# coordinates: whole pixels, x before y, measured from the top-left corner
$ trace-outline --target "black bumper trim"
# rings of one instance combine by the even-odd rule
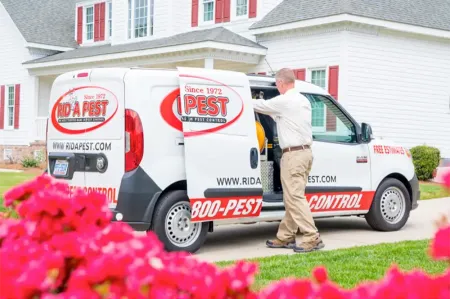
[[[409,183],[411,187],[412,192],[411,201],[411,210],[414,210],[418,208],[418,200],[419,202],[421,192],[420,191],[420,187],[418,179],[416,175],[414,175],[413,179],[410,180]]]
[[[209,188],[204,191],[204,194],[205,198],[218,198],[245,196],[262,196],[263,194],[263,189],[261,188]]]
[[[113,221],[117,221],[116,216],[117,213],[121,213],[123,219],[119,220],[129,224],[134,228],[145,228],[140,230],[145,230],[149,229],[155,204],[161,193],[161,189],[141,167],[138,168],[128,173],[125,173],[122,179],[118,196],[118,202],[116,207],[113,211]]]

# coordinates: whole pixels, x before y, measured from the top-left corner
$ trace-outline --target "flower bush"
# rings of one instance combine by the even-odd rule
[[[154,234],[138,235],[125,223],[111,221],[112,216],[105,197],[99,194],[87,194],[80,190],[68,197],[68,185],[43,174],[33,180],[13,188],[5,194],[5,205],[13,208],[21,218],[13,219],[4,214],[0,221],[0,298],[84,298],[239,298],[441,298],[450,298],[450,267],[443,274],[431,276],[421,271],[401,272],[394,264],[381,281],[363,283],[351,290],[343,289],[328,279],[326,268],[321,267],[314,269],[312,279],[284,279],[257,292],[251,288],[258,269],[257,264],[240,261],[230,267],[221,269],[212,264],[200,261],[186,253],[164,251],[163,246]],[[430,253],[433,258],[450,260],[450,223],[443,221],[430,247]]]

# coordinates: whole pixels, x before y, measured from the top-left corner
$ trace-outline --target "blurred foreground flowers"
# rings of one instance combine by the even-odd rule
[[[258,293],[251,290],[258,267],[254,263],[240,262],[222,270],[213,264],[202,262],[187,254],[165,252],[162,245],[153,233],[143,236],[136,236],[127,224],[111,221],[111,214],[104,196],[99,194],[87,194],[80,190],[71,196],[67,196],[68,186],[45,175],[11,189],[5,195],[5,205],[15,209],[21,219],[13,219],[4,214],[0,221],[0,298],[165,298],[372,298],[450,298],[450,268],[440,275],[430,276],[421,271],[401,272],[393,265],[380,281],[360,284],[351,290],[346,290],[328,280],[327,271],[322,266],[314,269],[312,279],[285,279],[270,285]],[[436,259],[450,260],[450,224],[444,218],[430,246],[430,255]]]

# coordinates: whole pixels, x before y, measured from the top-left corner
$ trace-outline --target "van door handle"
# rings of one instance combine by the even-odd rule
[[[251,148],[250,153],[250,165],[252,169],[253,169],[257,168],[258,164],[258,152],[256,148]]]
[[[179,145],[184,145],[184,139],[182,138],[177,137],[176,140],[176,144]]]

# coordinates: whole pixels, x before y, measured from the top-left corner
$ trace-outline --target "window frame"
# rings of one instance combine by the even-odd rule
[[[318,93],[308,92],[299,92],[308,99],[308,95],[322,97],[328,100],[330,105],[332,105],[336,110],[340,111],[342,115],[348,122],[352,124],[352,128],[354,129],[355,139],[353,142],[344,142],[331,140],[327,140],[317,139],[316,134],[320,134],[324,133],[325,134],[329,133],[331,137],[335,132],[328,132],[326,131],[322,132],[318,132],[313,130],[313,142],[322,142],[339,144],[346,145],[358,145],[362,143],[361,136],[361,127],[359,123],[355,120],[347,110],[337,103],[335,99],[328,95]],[[340,117],[333,112],[337,120],[338,118],[341,123]],[[329,107],[325,102],[324,105],[325,107]]]
[[[95,41],[95,3],[90,3],[92,4],[87,4],[83,5],[83,43],[94,43]],[[88,39],[88,33],[87,26],[88,28],[87,17],[87,10],[90,8],[92,8],[92,39]]]
[[[216,4],[216,0],[199,0],[199,21],[199,25],[206,25],[215,24],[215,20]],[[205,2],[210,3],[211,1],[213,5],[212,10],[212,19],[207,21],[205,21],[204,14]]]
[[[146,39],[150,38],[154,36],[154,0],[144,0],[147,1],[147,33],[145,36],[135,37],[135,21],[136,17],[135,14],[136,1],[140,0],[127,0],[127,23],[126,38],[129,40],[133,40]],[[131,1],[131,6],[129,5]]]
[[[245,20],[249,19],[249,5],[250,0],[245,0],[246,2],[247,11],[246,14],[242,15],[238,15],[237,13],[238,1],[240,0],[232,0],[231,10],[232,12],[232,16],[234,20]]]
[[[113,22],[112,23],[113,18],[112,11],[112,2],[111,0],[106,2],[105,14],[106,18],[105,23],[105,40],[109,40],[112,38]]]
[[[5,85],[4,97],[5,101],[4,106],[4,130],[14,130],[15,116],[15,104],[16,92],[15,85],[13,84],[8,84],[10,85]],[[12,125],[9,125],[9,108],[11,108],[9,102],[9,90],[11,87],[13,91],[12,93],[13,97],[12,102]]]
[[[110,42],[112,36],[109,36],[109,27],[108,22],[109,10],[108,6],[110,2],[112,8],[112,0],[103,0],[105,1],[97,0],[91,0],[82,2],[76,4],[76,16],[78,16],[78,8],[82,8],[83,17],[82,18],[82,40],[81,44],[84,45],[101,44]],[[95,20],[96,12],[95,5],[105,3],[105,14],[104,29],[103,27],[105,33],[104,40],[95,41]],[[87,9],[92,7],[93,11],[93,24],[92,39],[90,40],[87,39],[87,25],[86,21]],[[75,37],[77,40],[78,34],[78,17],[75,17]],[[111,19],[112,24],[114,16],[112,14]]]
[[[329,74],[328,73],[328,69],[325,65],[324,67],[320,67],[308,68],[308,72],[307,70],[306,75],[305,81],[315,85],[312,81],[312,73],[315,71],[324,71],[325,73],[325,87],[318,86],[326,91],[328,90],[328,81],[327,79]],[[324,118],[323,122],[323,126],[313,126],[313,131],[315,132],[319,132],[321,133],[326,132],[326,128],[327,122],[326,124],[327,116],[327,111],[326,106],[324,103],[323,112]]]

